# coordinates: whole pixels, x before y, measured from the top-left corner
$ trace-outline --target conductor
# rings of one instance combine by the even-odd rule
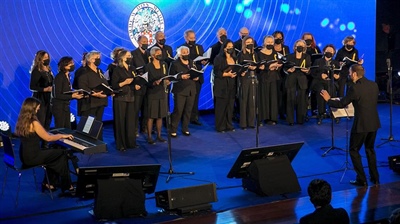
[[[364,143],[369,168],[370,180],[375,185],[379,185],[379,176],[376,161],[376,156],[374,148],[375,141],[378,128],[380,128],[380,122],[377,109],[377,104],[379,91],[376,83],[364,77],[365,71],[363,67],[358,64],[353,64],[349,70],[349,75],[353,83],[349,87],[345,97],[344,97],[339,101],[331,100],[329,94],[326,90],[322,90],[320,94],[328,104],[330,107],[343,108],[352,102],[355,110],[354,122],[351,130],[350,141],[350,154],[354,169],[357,175],[355,180],[350,181],[351,184],[359,186],[368,186],[359,151]]]

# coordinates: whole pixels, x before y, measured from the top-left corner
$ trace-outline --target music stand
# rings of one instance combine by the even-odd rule
[[[339,170],[337,171],[341,171],[343,169],[343,173],[341,179],[340,178],[340,183],[341,183],[347,170],[352,169],[350,166],[349,159],[349,129],[348,125],[350,117],[354,117],[354,108],[351,102],[350,104],[343,108],[331,108],[332,114],[336,117],[334,118],[346,117],[346,148],[345,152],[346,154],[344,165],[343,163],[342,167],[345,167]],[[331,98],[334,100],[339,100],[339,98]]]
[[[335,146],[334,139],[334,121],[336,117],[334,115],[332,111],[332,108],[330,108],[331,114],[331,146],[329,146],[321,147],[322,150],[327,149],[322,155],[322,157],[324,157],[332,150],[338,149],[339,150],[346,151],[343,149]],[[334,83],[333,70],[332,66],[326,66],[328,70],[329,76],[330,74],[331,84],[331,91],[333,92],[335,88]],[[334,109],[336,109],[335,107]]]

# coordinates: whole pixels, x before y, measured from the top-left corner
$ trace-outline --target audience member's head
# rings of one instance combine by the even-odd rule
[[[400,224],[400,208],[398,208],[394,210],[391,215],[389,219],[390,224]]]
[[[310,200],[315,207],[322,207],[326,205],[330,204],[331,200],[332,192],[330,184],[324,180],[320,179],[315,179],[310,182],[310,183],[308,187],[308,194],[310,198]]]

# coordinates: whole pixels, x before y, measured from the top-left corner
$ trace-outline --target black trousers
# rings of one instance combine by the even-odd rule
[[[134,102],[130,102],[120,101],[114,100],[114,109],[115,115],[114,120],[115,126],[115,138],[116,148],[119,150],[133,148],[136,146],[136,132],[135,134],[136,121],[135,123],[136,118],[134,114],[135,106]]]
[[[235,99],[234,97],[226,98],[215,97],[215,126],[217,131],[224,131],[228,129],[233,129],[232,119],[233,113],[233,108]]]
[[[240,101],[240,127],[243,128],[250,127],[254,127],[255,125],[255,108],[257,93],[256,84],[251,82],[255,82],[257,80],[245,80],[247,81],[243,82],[240,88],[239,103]]]
[[[199,110],[198,108],[200,93],[202,85],[199,81],[197,81],[195,82],[196,86],[196,95],[194,97],[194,101],[190,117],[190,121],[198,121],[199,117]]]
[[[32,166],[35,165],[45,164],[47,169],[48,176],[51,184],[57,183],[58,175],[61,179],[61,187],[63,191],[68,190],[71,185],[71,181],[69,173],[68,164],[68,159],[63,149],[43,149],[36,153],[34,158],[28,159],[25,158],[24,154],[29,152],[24,151],[30,149],[20,148],[20,157],[23,164]],[[42,183],[48,183],[45,176]]]
[[[83,111],[82,112],[82,116],[91,116],[95,117],[95,119],[102,122],[102,120],[104,112],[104,106],[100,106],[98,107],[90,108],[89,110]],[[99,140],[103,140],[103,128],[100,132],[99,136]]]
[[[50,128],[50,126],[52,118],[51,107],[50,102],[41,102],[40,104],[40,108],[38,112],[37,113],[37,117],[40,122],[45,129],[46,130],[48,131]]]
[[[179,121],[182,120],[182,132],[188,132],[190,128],[188,128],[192,112],[192,109],[194,106],[195,99],[196,95],[186,96],[178,94],[174,94],[174,110],[171,116],[171,131],[172,133],[176,133],[178,128]]]
[[[62,104],[53,104],[51,108],[51,111],[54,117],[55,128],[66,128],[71,129],[70,112],[70,108]]]
[[[355,171],[357,175],[357,180],[360,182],[368,182],[362,165],[361,156],[359,152],[363,144],[364,145],[369,168],[369,172],[370,176],[373,181],[379,181],[379,174],[377,168],[376,160],[376,156],[374,148],[375,141],[377,132],[351,133],[350,140],[350,155]]]
[[[135,126],[135,132],[139,132],[139,130],[146,131],[148,130],[146,128],[147,124],[147,117],[148,119],[147,112],[147,100],[144,98],[147,96],[141,95],[134,95],[135,99],[134,104],[135,104],[134,108]],[[139,115],[140,112],[140,117]]]

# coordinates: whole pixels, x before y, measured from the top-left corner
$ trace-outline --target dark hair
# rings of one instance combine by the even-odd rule
[[[324,206],[330,204],[332,195],[332,192],[330,184],[326,181],[321,179],[315,179],[310,182],[310,183],[308,187],[308,194],[310,198],[310,200],[313,204],[315,206]]]
[[[36,52],[35,57],[33,63],[31,67],[30,74],[36,68],[41,72],[43,71],[45,66],[43,64],[43,59],[46,54],[48,55],[48,59],[50,60],[51,59],[49,53],[43,50],[40,50]]]
[[[398,208],[394,210],[393,211],[390,217],[389,218],[389,223],[392,224],[400,224],[400,208]]]
[[[275,39],[277,34],[281,34],[282,38],[283,41],[284,39],[284,35],[282,31],[274,31],[272,34],[273,37],[274,35]]]
[[[245,42],[249,39],[251,39],[253,43],[253,49],[252,49],[254,52],[254,42],[255,42],[253,37],[249,36],[245,36],[242,40],[242,49],[239,50],[241,50],[243,54],[247,54],[246,47],[246,46]]]
[[[123,58],[129,51],[125,49],[121,49],[116,56],[116,60],[117,66],[122,67],[124,67]]]
[[[16,125],[15,134],[18,136],[24,137],[29,135],[30,133],[31,124],[36,120],[37,122],[36,110],[40,102],[37,98],[31,97],[27,98],[26,98],[21,107],[17,121]]]
[[[58,65],[58,70],[62,72],[66,72],[67,70],[64,68],[70,64],[72,60],[73,62],[73,58],[69,56],[64,56],[66,57],[63,57],[59,60]]]
[[[332,44],[328,44],[323,48],[323,52],[325,52],[325,50],[329,47],[333,48],[334,52],[333,54],[337,53],[336,52],[336,49],[334,45]]]
[[[231,43],[234,45],[234,42],[232,40],[228,39],[221,45],[220,53],[218,54],[221,54],[225,59],[226,57],[226,55],[224,50],[230,42]],[[231,55],[236,61],[236,54],[235,52]],[[235,49],[234,47],[233,49]]]
[[[356,72],[358,78],[360,78],[364,77],[365,71],[362,65],[356,64],[354,64],[351,66],[350,67],[351,72]]]

